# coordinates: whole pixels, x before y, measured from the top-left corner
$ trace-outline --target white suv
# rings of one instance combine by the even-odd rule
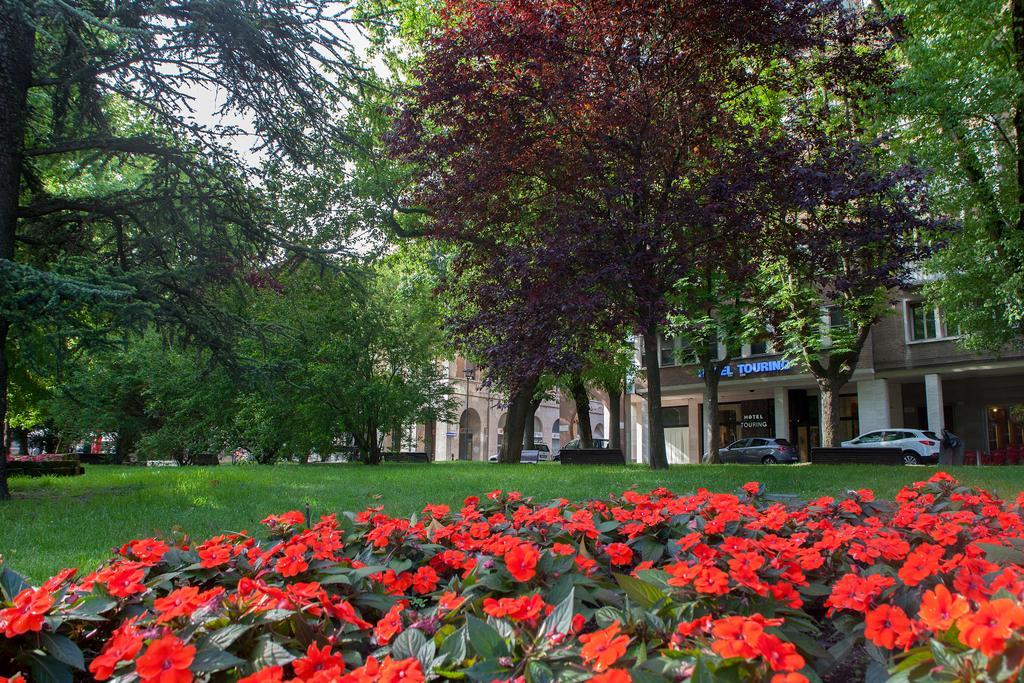
[[[933,432],[914,429],[897,428],[872,431],[864,434],[852,440],[842,442],[841,447],[868,448],[898,448],[902,450],[905,464],[934,464],[938,463],[941,446],[941,439]]]

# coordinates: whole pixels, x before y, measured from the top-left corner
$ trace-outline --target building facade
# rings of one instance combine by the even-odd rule
[[[485,386],[481,372],[461,357],[442,363],[452,388],[452,395],[455,400],[457,419],[412,426],[404,436],[401,450],[414,450],[426,453],[436,461],[486,461],[490,456],[498,453],[503,443],[507,418],[507,397]],[[563,444],[578,437],[578,421],[575,402],[556,392],[554,397],[541,403],[535,414],[533,426],[534,443],[546,445],[555,454]],[[593,393],[590,404],[590,419],[595,438],[605,438],[608,411],[600,396]],[[386,449],[392,444],[389,438]]]
[[[939,432],[945,428],[963,438],[967,450],[987,452],[1024,443],[1024,427],[1013,407],[1024,403],[1024,351],[1011,349],[1000,355],[981,355],[960,349],[956,332],[946,328],[940,310],[923,302],[914,291],[905,291],[894,299],[892,315],[886,316],[873,328],[850,382],[841,390],[839,441],[870,431],[889,428],[916,428]],[[741,357],[730,363],[720,382],[719,403],[721,444],[726,445],[740,438],[764,436],[788,438],[803,455],[820,443],[820,394],[812,376],[764,343],[744,346]],[[678,364],[679,343],[669,337],[661,340],[662,409],[666,428],[666,443],[670,464],[698,463],[709,437],[703,422],[703,381],[696,366]],[[631,460],[643,461],[643,453],[630,448]]]

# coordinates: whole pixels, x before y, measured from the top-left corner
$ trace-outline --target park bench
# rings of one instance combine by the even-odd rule
[[[903,450],[896,448],[850,448],[811,448],[811,464],[860,464],[883,465],[905,465]]]
[[[560,462],[564,465],[626,465],[626,458],[620,449],[564,449],[560,451]]]
[[[42,461],[31,461],[11,460],[7,462],[6,469],[8,476],[27,476],[31,477],[48,476],[75,476],[84,474],[84,470],[75,454],[62,454],[59,459],[50,459]]]
[[[404,463],[430,463],[430,458],[426,452],[386,452],[382,455],[385,462]]]

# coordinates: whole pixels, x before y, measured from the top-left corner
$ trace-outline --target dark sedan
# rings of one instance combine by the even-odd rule
[[[738,440],[719,450],[721,463],[752,464],[786,464],[795,463],[800,461],[799,455],[795,447],[786,439],[780,438],[755,437]],[[709,460],[709,454],[704,454],[705,461]]]

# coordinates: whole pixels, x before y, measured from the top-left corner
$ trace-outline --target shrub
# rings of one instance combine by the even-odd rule
[[[735,494],[677,495],[664,489],[579,503],[534,501],[513,491],[468,498],[460,510],[428,504],[419,518],[392,518],[380,508],[323,517],[310,527],[298,511],[266,518],[267,539],[234,532],[197,542],[181,536],[130,541],[97,571],[79,578],[69,569],[33,589],[7,567],[0,573],[0,682],[20,674],[32,681],[103,680],[185,683],[192,681],[412,681],[429,680],[602,681],[726,680],[780,683],[825,680],[1009,680],[1020,674],[1024,652],[1024,493],[1012,502],[964,487],[943,473],[902,490],[893,502],[877,501],[867,489],[789,506],[764,499],[761,485],[751,483]]]

